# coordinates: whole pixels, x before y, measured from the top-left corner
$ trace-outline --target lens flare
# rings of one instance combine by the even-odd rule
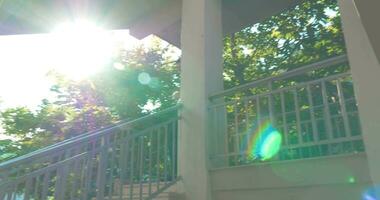
[[[143,72],[139,74],[138,77],[138,81],[143,85],[148,85],[151,81],[151,77],[148,73],[144,72]]]
[[[277,130],[269,123],[265,123],[259,127],[253,134],[247,134],[248,138],[246,140],[246,145],[243,145],[245,149],[246,155],[249,157],[253,157],[254,159],[258,159],[263,161],[268,160],[274,157],[279,151],[281,147],[282,141],[282,137],[281,133]]]
[[[355,183],[356,181],[355,177],[353,176],[351,176],[347,178],[348,183]]]
[[[376,186],[374,186],[368,189],[364,192],[362,200],[379,200],[380,198],[379,199],[380,191],[380,186],[378,185]]]

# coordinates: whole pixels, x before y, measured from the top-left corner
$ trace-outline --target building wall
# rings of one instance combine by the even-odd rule
[[[271,163],[229,168],[211,170],[211,178],[213,195],[213,199],[218,200],[296,200],[318,200],[323,199],[330,200],[361,200],[363,194],[371,185],[367,161],[365,154],[360,153],[354,155],[338,156],[326,158],[316,158],[305,160],[283,162],[281,163]]]

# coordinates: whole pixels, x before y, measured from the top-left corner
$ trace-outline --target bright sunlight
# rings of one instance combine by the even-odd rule
[[[50,39],[51,39],[52,50],[49,56],[55,69],[56,69],[61,73],[73,79],[81,79],[96,72],[102,67],[109,62],[114,51],[113,47],[113,43],[110,37],[110,32],[107,32],[89,21],[83,20],[78,20],[71,22],[65,22],[59,25],[54,29]]]
[[[151,38],[147,38],[147,40],[140,41],[129,35],[129,30],[106,31],[99,27],[95,24],[85,20],[75,20],[77,21],[64,22],[53,28],[51,34],[14,35],[10,36],[0,36],[0,89],[1,93],[0,102],[0,108],[16,106],[23,106],[34,107],[38,105],[43,98],[47,98],[49,94],[49,89],[51,86],[50,79],[46,76],[49,71],[55,71],[70,79],[79,80],[85,79],[99,71],[108,63],[112,61],[113,54],[120,48],[125,49],[131,49],[141,44],[150,46]]]

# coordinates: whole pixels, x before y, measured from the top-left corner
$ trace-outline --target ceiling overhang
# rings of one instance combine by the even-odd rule
[[[113,30],[120,29],[130,29],[130,34],[140,39],[152,34],[156,35],[178,47],[180,46],[181,15],[182,7],[182,0],[72,0],[2,0],[0,6],[0,35],[43,33],[51,32],[53,27],[61,22],[76,18],[88,18],[100,24],[102,27]],[[225,35],[233,33],[268,18],[297,4],[303,0],[223,0],[222,7],[223,27],[223,31]]]

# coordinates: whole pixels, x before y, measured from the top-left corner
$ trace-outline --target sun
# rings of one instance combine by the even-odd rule
[[[63,74],[72,79],[76,80],[85,78],[98,71],[107,64],[111,60],[113,52],[113,44],[110,33],[104,30],[95,24],[89,21],[81,19],[82,20],[78,20],[65,22],[59,25],[53,30],[49,41],[50,45],[50,50],[47,57],[51,64],[53,69]]]

